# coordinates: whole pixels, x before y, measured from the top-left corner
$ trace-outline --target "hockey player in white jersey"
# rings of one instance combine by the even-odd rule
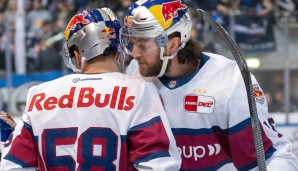
[[[65,44],[66,64],[78,74],[71,74],[39,85],[31,88],[28,93],[26,108],[22,117],[22,121],[17,124],[12,139],[5,144],[0,170],[26,170],[55,171],[72,170],[85,171],[97,170],[114,171],[130,171],[134,170],[147,171],[169,171],[180,170],[181,159],[158,93],[156,87],[151,83],[134,76],[127,76],[119,72],[119,59],[123,58],[119,52],[119,34],[120,24],[113,12],[107,8],[101,8],[88,11],[80,11],[70,20],[65,32],[66,46]]]
[[[153,82],[159,90],[162,96],[169,121],[179,150],[182,157],[181,171],[196,170],[257,170],[256,153],[245,86],[236,62],[219,55],[208,53],[202,53],[200,44],[190,37],[192,25],[187,6],[180,0],[139,0],[130,7],[125,18],[125,24],[120,31],[120,42],[125,47],[125,52],[134,58],[127,69],[127,74],[140,75]],[[292,146],[289,141],[275,130],[273,120],[267,111],[267,103],[263,92],[253,76],[253,85],[259,119],[261,126],[261,132],[265,154],[267,169],[277,171],[284,170],[291,171],[298,170],[298,159],[291,151]]]

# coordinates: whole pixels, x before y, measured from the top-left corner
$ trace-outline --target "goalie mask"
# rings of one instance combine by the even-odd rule
[[[111,48],[114,52],[118,52],[119,44],[119,34],[120,24],[115,14],[108,8],[102,8],[100,9],[95,9],[88,11],[84,10],[79,12],[74,16],[71,19],[68,24],[64,33],[66,41],[63,48],[64,54],[64,61],[67,67],[78,73],[82,72],[84,62],[104,53],[107,48]],[[82,57],[81,60],[81,68],[76,67],[74,54],[72,53],[75,46],[77,47]],[[120,61],[124,61],[121,58]],[[119,55],[122,57],[124,55]]]
[[[149,53],[159,48],[160,50],[160,59],[164,61],[160,72],[158,76],[159,77],[163,75],[166,69],[168,61],[177,55],[178,51],[184,47],[190,37],[190,33],[192,26],[192,22],[188,11],[188,7],[180,0],[144,0],[139,0],[132,5],[129,9],[125,17],[124,21],[125,25],[121,28],[120,33],[120,42],[122,46],[127,54],[131,55],[132,52],[135,46],[137,46],[141,49],[143,54]],[[176,32],[180,33],[180,40],[181,38],[180,46],[175,53],[169,56],[164,56],[164,51],[168,41],[168,36]],[[149,42],[153,42],[156,44],[153,45]]]

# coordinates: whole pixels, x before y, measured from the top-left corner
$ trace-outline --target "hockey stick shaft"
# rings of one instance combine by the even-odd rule
[[[233,40],[227,31],[219,24],[214,20],[213,20],[211,16],[201,9],[197,9],[197,12],[200,18],[201,19],[205,21],[212,27],[213,27],[225,42],[228,47],[231,51],[238,66],[241,72],[245,85],[248,99],[248,103],[249,107],[252,127],[255,147],[256,149],[256,155],[258,167],[260,171],[266,171],[266,166],[265,157],[262,138],[261,133],[260,126],[258,118],[256,105],[252,86],[252,83],[250,71],[245,60],[244,59],[242,54],[236,43]]]

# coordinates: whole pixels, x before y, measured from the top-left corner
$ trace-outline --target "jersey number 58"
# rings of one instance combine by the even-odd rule
[[[74,127],[72,128],[45,129],[42,134],[42,154],[46,164],[48,168],[51,168],[55,170],[76,170],[76,161],[78,161],[78,171],[97,170],[106,170],[113,171],[117,169],[113,162],[117,159],[117,146],[118,138],[116,134],[109,128],[105,128],[91,127],[81,134],[77,140],[78,128]],[[77,152],[76,160],[72,157],[75,156],[75,152]],[[69,154],[73,155],[71,156]]]

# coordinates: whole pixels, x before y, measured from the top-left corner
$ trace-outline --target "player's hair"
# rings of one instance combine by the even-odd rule
[[[192,38],[190,38],[186,44],[185,47],[180,50],[177,55],[178,55],[178,62],[182,64],[191,64],[195,66],[198,65],[202,55],[202,47],[200,43],[196,40]],[[171,39],[174,37],[179,37],[180,39],[180,34],[179,32],[175,32],[169,36],[169,39]]]
[[[110,47],[109,47],[105,49],[103,53],[92,58],[85,62],[88,63],[89,63],[89,64],[94,62],[95,61],[99,58],[101,58],[103,60],[107,58],[114,58],[116,54],[116,52]],[[69,48],[69,52],[73,57],[74,55],[74,51],[79,51],[79,50],[78,46],[74,45],[73,45]]]
[[[117,53],[113,48],[109,47],[105,49],[103,53],[94,57],[94,58],[103,57],[110,56],[114,57]],[[74,45],[73,45],[69,48],[69,52],[71,56],[74,56],[74,51],[79,51],[79,50],[78,46]],[[91,58],[90,60],[92,60]]]

